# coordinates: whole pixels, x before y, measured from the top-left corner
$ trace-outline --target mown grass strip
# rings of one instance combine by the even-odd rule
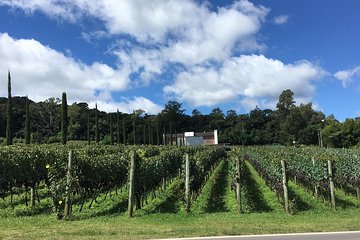
[[[335,188],[335,195],[336,205],[338,209],[356,208],[360,208],[360,202],[355,196],[346,194],[344,190],[337,188]]]
[[[325,211],[331,211],[331,210],[328,205],[319,199],[315,197],[310,193],[303,187],[294,183],[293,181],[289,181],[288,184],[289,188],[290,210],[293,213],[298,213],[306,211],[320,212]]]
[[[247,161],[245,161],[246,174],[245,181],[245,187],[244,191],[246,204],[244,204],[244,208],[251,212],[256,211],[262,212],[273,211],[283,211],[283,208],[277,199],[276,194],[267,186],[265,182],[256,171],[252,165]],[[247,204],[248,208],[245,208]]]
[[[226,187],[228,184],[227,180],[228,170],[228,161],[222,160],[216,168],[204,186],[199,197],[194,203],[191,210],[195,213],[216,212],[223,212],[228,211],[225,203]]]
[[[315,213],[310,211],[297,215],[289,215],[284,212],[270,212],[246,214],[241,215],[234,213],[189,214],[150,214],[130,219],[124,215],[119,215],[103,216],[94,218],[68,221],[58,221],[51,215],[41,215],[33,217],[16,217],[2,218],[0,221],[0,239],[27,239],[31,240],[36,239],[148,239],[171,237],[207,236],[216,235],[264,234],[275,233],[309,232],[328,231],[335,231],[356,230],[360,229],[360,209],[348,209],[336,212],[330,211]]]
[[[182,200],[184,195],[184,183],[182,179],[177,177],[172,180],[172,181],[166,189],[165,191],[159,191],[159,192],[156,197],[148,201],[148,204],[143,208],[141,212],[146,213],[178,213],[181,208],[183,204]]]

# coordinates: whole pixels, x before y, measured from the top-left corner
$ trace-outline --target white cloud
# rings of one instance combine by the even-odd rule
[[[195,67],[178,75],[174,83],[164,87],[164,92],[170,95],[174,95],[177,99],[188,102],[194,106],[212,106],[217,104],[235,100],[241,98],[242,105],[246,108],[251,108],[257,105],[260,107],[274,107],[280,93],[286,89],[291,89],[301,103],[309,102],[314,92],[314,87],[312,81],[323,76],[325,74],[323,70],[317,66],[309,62],[305,61],[298,62],[291,64],[285,64],[278,60],[269,59],[261,55],[244,56],[234,57],[226,60],[220,68],[215,68]]]
[[[5,73],[10,69],[12,78],[12,89],[13,95],[27,95],[33,100],[38,101],[42,101],[50,97],[61,97],[61,92],[67,92],[69,102],[80,101],[92,102],[97,101],[109,102],[124,108],[129,104],[129,108],[135,107],[136,103],[141,103],[143,106],[152,111],[158,109],[151,101],[144,98],[138,97],[133,101],[127,101],[124,103],[115,103],[110,95],[114,91],[123,91],[127,89],[129,84],[128,69],[124,68],[118,69],[114,69],[105,64],[95,62],[90,65],[85,64],[70,57],[66,56],[62,53],[43,45],[38,41],[31,39],[14,39],[6,33],[0,35],[0,72]],[[7,75],[5,74],[0,80],[0,86],[7,86]],[[0,95],[6,96],[6,88],[0,87]]]
[[[82,18],[91,17],[101,20],[104,24],[106,32],[102,30],[98,30],[93,33],[83,33],[83,38],[88,41],[94,38],[107,36],[109,34],[118,37],[126,34],[133,37],[138,41],[135,45],[143,44],[152,46],[156,44],[155,50],[160,51],[166,61],[175,62],[188,65],[201,63],[210,60],[223,60],[230,56],[235,46],[242,50],[260,50],[264,47],[257,42],[255,36],[269,11],[270,10],[262,6],[256,6],[247,0],[238,0],[231,5],[219,8],[215,11],[210,10],[207,5],[203,5],[191,0],[156,0],[152,1],[144,0],[96,0],[90,1],[76,0],[2,0],[0,4],[5,5],[28,12],[40,11],[52,18],[56,18],[72,22],[81,21]],[[130,51],[128,58],[134,58],[131,54],[136,52]],[[149,55],[143,55],[143,60]]]
[[[231,55],[233,49],[237,45],[244,50],[258,50],[264,48],[255,40],[254,36],[260,28],[261,24],[268,12],[268,8],[258,7],[247,1],[239,1],[228,7],[219,8],[217,12],[207,12],[198,25],[194,25],[186,30],[184,41],[179,41],[167,48],[165,52],[169,57],[170,61],[177,62],[188,65],[199,64],[209,60],[223,60],[227,58]],[[253,44],[248,44],[250,40]]]
[[[148,32],[148,37],[138,37],[138,35],[134,35],[140,41],[151,38],[150,44],[127,41],[123,39],[117,43],[118,45],[113,52],[118,58],[120,63],[129,67],[130,71],[137,74],[139,82],[148,84],[167,69],[168,64],[180,64],[187,68],[213,60],[221,62],[225,60],[231,56],[234,49],[245,51],[263,50],[264,46],[256,41],[255,36],[259,30],[269,10],[263,7],[256,6],[245,0],[240,0],[229,6],[219,8],[215,13],[204,6],[196,4],[190,1],[184,1],[186,8],[190,8],[191,15],[182,10],[183,6],[178,8],[183,17],[178,19],[179,21],[171,27],[159,26],[164,34],[155,36],[155,32]],[[165,33],[169,34],[173,37],[166,40],[168,41],[161,40]],[[164,14],[172,14],[171,11],[164,11]],[[150,14],[147,18],[152,18],[151,13],[141,13],[144,14]],[[159,41],[154,43],[154,38]],[[131,1],[134,5],[137,1]],[[173,5],[178,1],[172,1]],[[162,3],[157,6],[161,8]]]
[[[114,112],[117,108],[120,112],[127,113],[131,113],[135,110],[141,109],[145,111],[146,113],[151,114],[156,114],[160,112],[164,108],[154,103],[150,100],[146,98],[142,97],[138,97],[136,96],[132,98],[134,99],[124,99],[120,102],[110,101],[111,102],[105,101],[101,101],[96,102],[98,107],[98,109],[109,112]],[[95,106],[95,102],[90,102],[90,106]]]
[[[289,16],[287,15],[280,15],[275,17],[274,18],[274,23],[278,25],[283,25],[287,23],[289,19]]]
[[[345,87],[351,82],[357,79],[359,79],[360,75],[360,66],[359,66],[352,69],[345,70],[339,71],[334,74],[335,77],[342,82],[343,87]]]

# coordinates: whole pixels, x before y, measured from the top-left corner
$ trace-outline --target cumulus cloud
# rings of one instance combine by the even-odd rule
[[[178,75],[174,83],[164,87],[164,91],[182,101],[186,101],[190,103],[194,106],[212,106],[221,103],[241,99],[242,107],[249,108],[257,105],[260,107],[274,107],[280,93],[286,89],[291,89],[302,103],[311,101],[311,97],[315,89],[312,81],[323,76],[325,73],[321,68],[307,61],[296,62],[292,64],[285,64],[278,60],[265,58],[263,55],[243,55],[239,57],[234,57],[226,60],[220,68],[213,67],[210,69],[203,67],[195,67],[189,71],[185,71]]]
[[[178,8],[182,17],[177,18],[178,22],[170,26],[158,26],[169,36],[166,41],[160,40],[164,34],[156,35],[157,32],[146,32],[148,37],[141,37],[134,35],[140,43],[131,41],[122,40],[118,42],[118,46],[112,51],[122,64],[129,66],[131,72],[136,73],[140,82],[147,84],[168,69],[164,69],[170,64],[180,64],[187,68],[196,65],[200,65],[214,60],[220,62],[225,60],[231,56],[235,48],[242,51],[257,51],[266,48],[262,44],[257,42],[256,35],[269,10],[261,6],[257,6],[245,0],[238,1],[231,5],[219,8],[215,12],[201,5],[197,5],[191,1],[181,1],[186,4]],[[151,41],[146,43],[140,41],[150,38],[158,42]],[[183,6],[190,9],[188,12],[182,10]],[[172,11],[164,11],[164,14],[168,14],[172,15]],[[153,13],[146,13],[150,19]],[[174,4],[178,4],[178,1],[170,1]],[[134,5],[137,1],[131,1]],[[151,4],[150,0],[147,4]],[[169,3],[167,0],[165,5]],[[173,10],[176,11],[174,6]]]
[[[274,23],[278,25],[283,25],[287,23],[289,19],[289,16],[287,15],[280,15],[275,17],[274,18]]]
[[[360,75],[360,66],[359,66],[352,69],[350,69],[339,71],[334,74],[335,77],[342,82],[343,87],[345,87],[351,82],[357,79],[359,79]]]
[[[33,100],[38,101],[42,101],[50,97],[60,97],[62,92],[67,92],[69,102],[80,101],[92,102],[97,101],[101,101],[111,103],[129,109],[142,101],[143,105],[152,111],[159,108],[147,102],[142,98],[135,98],[134,101],[128,101],[124,103],[118,103],[114,102],[111,96],[111,92],[116,91],[123,91],[127,89],[129,84],[128,69],[123,68],[119,69],[115,69],[105,64],[95,62],[90,65],[85,64],[73,58],[66,56],[62,53],[43,45],[38,41],[31,39],[14,39],[6,33],[0,35],[0,72],[5,73],[11,69],[13,95],[27,95]],[[0,78],[0,86],[6,86],[7,77]],[[0,95],[6,96],[6,88],[2,87],[0,90]]]
[[[221,7],[214,11],[210,10],[208,6],[200,4],[190,0],[156,0],[152,1],[144,0],[99,0],[95,1],[73,0],[50,0],[46,1],[40,0],[2,0],[0,4],[5,5],[28,12],[40,11],[53,18],[58,18],[72,22],[81,21],[82,18],[91,17],[101,20],[104,24],[105,30],[98,30],[93,33],[83,33],[83,38],[89,42],[91,38],[104,37],[108,34],[116,36],[123,35],[128,35],[136,39],[135,46],[145,45],[152,50],[159,50],[166,60],[183,64],[196,64],[211,60],[222,60],[231,55],[231,51],[236,47],[243,50],[260,50],[265,47],[257,42],[255,36],[269,11],[270,10],[262,6],[257,6],[246,0],[235,1],[232,5]],[[133,58],[132,53],[138,54],[132,51],[127,53],[129,59]]]
[[[124,98],[121,102],[117,102],[113,101],[109,102],[104,101],[90,102],[90,106],[95,106],[95,103],[97,103],[99,109],[109,112],[114,112],[117,108],[120,112],[127,113],[131,113],[135,110],[141,109],[145,111],[146,113],[151,114],[158,114],[164,108],[154,103],[150,100],[146,98],[136,96],[131,99]]]

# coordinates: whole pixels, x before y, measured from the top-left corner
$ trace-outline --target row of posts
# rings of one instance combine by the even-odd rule
[[[74,151],[70,150],[68,160],[67,176],[66,195],[64,213],[64,218],[69,218],[71,215],[71,192],[72,170],[72,166],[73,152]],[[129,180],[129,190],[128,205],[128,209],[129,217],[133,217],[134,190],[135,170],[135,162],[136,154],[134,150],[131,153]],[[186,161],[186,166],[185,191],[185,209],[188,213],[190,210],[190,205],[191,201],[190,194],[190,171],[189,156],[187,153],[185,157]]]
[[[289,204],[288,185],[288,181],[286,173],[286,162],[283,160],[281,160],[282,174],[283,191],[284,195],[284,207],[286,212],[290,214]],[[332,162],[331,160],[328,160],[328,168],[329,182],[330,190],[331,206],[333,210],[336,210],[335,193],[334,181],[333,177]],[[315,196],[317,196],[318,198],[319,190],[317,185],[316,184],[314,188],[315,192]],[[312,162],[313,160],[313,165],[315,165],[315,161],[313,157]]]
[[[70,188],[72,176],[72,164],[73,152],[71,149],[69,153],[68,164],[67,179],[66,194],[64,214],[65,218],[70,217],[71,213],[71,188]],[[135,149],[131,153],[131,160],[129,178],[129,188],[128,209],[129,217],[133,217],[134,188],[135,170]],[[190,190],[190,171],[189,156],[187,153],[185,156],[185,211],[190,212],[191,203]],[[282,174],[282,178],[284,198],[284,207],[286,212],[290,214],[289,204],[288,185],[288,181],[286,171],[286,162],[283,160],[281,160]],[[237,209],[240,214],[241,212],[241,161],[238,156],[236,164],[236,173],[237,177],[236,182],[236,193]],[[331,201],[331,205],[332,209],[336,210],[335,197],[335,190],[333,176],[332,166],[332,162],[328,159],[328,168],[330,191]],[[318,186],[315,185],[315,195],[318,196]],[[313,158],[313,165],[315,165],[315,161]]]
[[[130,174],[129,175],[129,190],[128,207],[128,211],[129,217],[133,217],[133,213],[134,191],[134,183],[135,175],[134,177],[135,171],[135,151],[133,150],[131,154]],[[185,156],[185,210],[186,212],[190,212],[191,203],[190,190],[190,169],[189,156],[187,153]]]

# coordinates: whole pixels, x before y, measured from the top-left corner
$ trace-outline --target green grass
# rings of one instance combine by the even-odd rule
[[[226,198],[225,199],[226,191],[226,186],[230,184],[227,182],[228,168],[228,162],[223,159],[215,169],[209,178],[201,191],[201,193],[191,208],[191,211],[195,213],[216,212],[224,212],[228,211],[225,204]]]
[[[243,190],[246,199],[244,208],[250,212],[259,211],[257,212],[276,211],[282,212],[284,211],[282,206],[277,199],[276,194],[266,185],[264,180],[260,176],[249,162],[245,160],[245,178],[244,180],[246,185]],[[245,206],[248,205],[248,208]]]
[[[154,213],[175,213],[179,212],[183,204],[182,199],[184,196],[184,185],[183,180],[177,177],[171,180],[173,181],[167,186],[165,191],[158,191],[157,196],[154,198],[148,201],[148,205],[147,203],[142,210],[143,214]]]
[[[125,214],[96,217],[87,219],[67,221],[57,221],[53,215],[41,215],[33,217],[16,217],[2,218],[0,221],[0,239],[65,239],[69,238],[76,239],[136,239],[193,236],[226,235],[249,234],[281,233],[296,232],[358,230],[360,227],[360,210],[348,209],[337,212],[328,211],[319,213],[308,212],[297,215],[289,215],[282,212],[258,213],[245,214],[225,213],[197,214],[151,214],[129,219]]]
[[[326,202],[323,201],[318,198],[315,197],[304,188],[298,185],[291,181],[289,181],[288,184],[289,193],[290,207],[290,211],[293,213],[297,213],[307,211],[321,212],[322,211],[331,211],[331,209]]]

